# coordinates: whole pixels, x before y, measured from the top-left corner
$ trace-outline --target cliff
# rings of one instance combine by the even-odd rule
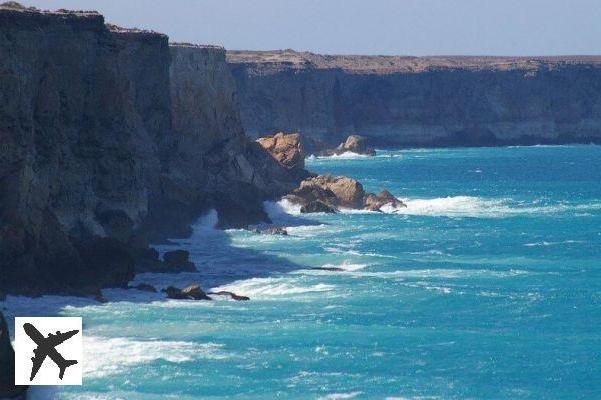
[[[266,218],[261,207],[262,200],[279,194],[296,183],[255,143],[244,136],[235,102],[235,86],[226,64],[224,49],[182,45],[169,48],[167,36],[155,32],[125,29],[105,24],[102,16],[94,12],[47,12],[10,5],[0,6],[0,214],[0,290],[9,293],[96,293],[100,287],[125,285],[133,275],[135,261],[146,252],[148,241],[187,234],[191,223],[207,208],[218,207],[223,226],[240,226]]]
[[[601,143],[601,56],[543,57],[410,57],[388,56],[332,56],[286,51],[228,51],[227,58],[238,86],[242,121],[248,134],[257,136],[282,130],[298,132],[331,146],[343,141],[349,134],[356,133],[370,137],[370,143],[382,146],[441,146],[592,142]]]
[[[245,136],[237,104],[237,89],[226,62],[224,49],[220,47],[173,43],[170,47],[172,61],[170,71],[174,134],[178,143],[169,184],[176,182],[181,189],[177,195],[196,199],[186,202],[194,207],[216,208],[219,214],[221,227],[242,226],[268,219],[262,208],[262,200],[277,197],[290,191],[302,178],[293,176],[280,166],[256,143]],[[195,214],[194,210],[182,211],[182,200],[171,197],[179,207],[170,209],[177,211],[159,221],[178,220],[188,213]],[[161,210],[169,209],[161,206]]]
[[[8,329],[8,325],[1,311],[0,313],[0,394],[0,398],[5,399],[25,399],[26,386],[14,386],[14,371],[15,355],[11,343]]]

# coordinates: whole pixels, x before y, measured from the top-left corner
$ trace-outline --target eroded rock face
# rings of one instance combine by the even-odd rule
[[[537,57],[427,57],[323,55],[286,50],[281,51],[228,51],[228,60],[239,88],[242,121],[248,134],[257,137],[267,132],[295,130],[322,147],[308,151],[322,150],[338,145],[351,132],[359,132],[372,140],[372,146],[483,146],[513,144],[559,143],[601,143],[601,56]]]
[[[63,292],[123,283],[133,276],[133,267],[126,246],[131,239],[134,228],[142,222],[148,211],[148,193],[156,190],[156,178],[161,167],[160,152],[171,123],[169,99],[161,93],[169,88],[167,71],[169,58],[166,36],[152,33],[111,32],[105,25],[103,17],[95,13],[45,13],[28,9],[18,10],[0,8],[0,141],[3,147],[0,162],[0,288],[27,293],[50,291]],[[116,250],[105,254],[108,247]]]
[[[245,137],[236,106],[236,90],[222,48],[187,45],[169,46],[165,34],[107,26],[102,15],[92,12],[48,12],[11,6],[0,8],[0,232],[0,291],[25,294],[58,293],[96,295],[101,286],[125,286],[135,272],[160,268],[161,262],[147,247],[149,241],[189,235],[191,225],[206,209],[217,208],[222,227],[242,226],[268,219],[261,202],[291,191],[304,177],[303,172],[291,174],[255,142]]]
[[[359,182],[351,178],[345,177],[336,177],[328,175],[309,178],[300,183],[300,187],[292,193],[310,200],[319,200],[336,207],[355,208],[361,208],[363,204],[363,198],[365,194],[363,187]]]
[[[262,208],[262,200],[269,198],[275,198],[291,190],[306,176],[302,167],[291,172],[279,163],[257,143],[247,138],[244,133],[237,106],[237,89],[225,60],[225,50],[219,47],[184,44],[172,44],[170,48],[172,61],[170,71],[174,129],[178,142],[173,159],[179,173],[169,178],[180,188],[172,203],[178,205],[176,215],[167,215],[159,220],[171,220],[180,218],[182,205],[184,210],[189,208],[186,203],[216,208],[219,214],[221,227],[241,227],[268,219]],[[302,165],[303,159],[297,155],[294,161]],[[163,213],[172,208],[159,207]]]
[[[304,169],[304,162],[305,154],[299,133],[287,134],[280,132],[272,136],[263,137],[256,140],[257,142],[275,158],[277,162],[287,169]]]
[[[8,329],[8,325],[1,311],[0,314],[0,394],[0,399],[24,399],[27,388],[26,386],[15,386],[14,383],[14,359],[15,355],[11,343]]]

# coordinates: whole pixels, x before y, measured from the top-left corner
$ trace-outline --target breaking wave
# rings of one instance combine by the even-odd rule
[[[335,286],[327,284],[301,285],[298,280],[287,278],[253,278],[235,282],[222,286],[213,289],[213,291],[230,291],[241,295],[245,295],[255,299],[262,299],[282,296],[286,296],[304,294],[315,292],[325,292],[334,290]]]
[[[454,196],[429,199],[400,199],[408,206],[405,208],[400,208],[392,211],[397,214],[413,215],[436,216],[459,217],[498,218],[525,215],[550,214],[581,211],[584,210],[596,210],[601,209],[601,202],[597,203],[583,204],[571,204],[563,203],[551,205],[538,205],[534,203],[530,203],[516,202],[509,198],[499,199],[490,199],[468,196]]]
[[[138,364],[142,364],[158,360],[163,360],[175,363],[187,362],[197,359],[224,359],[229,357],[222,349],[223,345],[212,343],[199,343],[182,341],[136,340],[128,338],[111,338],[88,336],[84,338],[84,377],[101,377],[116,374],[123,373],[126,368]]]

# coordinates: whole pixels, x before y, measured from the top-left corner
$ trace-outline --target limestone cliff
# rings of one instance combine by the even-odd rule
[[[170,192],[186,198],[197,198],[187,203],[193,207],[215,207],[219,214],[221,227],[242,226],[267,218],[262,208],[262,201],[267,198],[274,198],[291,190],[304,176],[297,177],[278,165],[259,145],[245,136],[238,110],[236,86],[225,60],[225,50],[221,47],[184,44],[172,44],[170,48],[172,60],[170,72],[174,132],[178,145],[174,155],[169,185],[176,182],[181,190]],[[176,198],[175,203],[180,205],[170,218],[158,218],[162,221],[181,219],[187,212],[182,213],[181,200]]]
[[[281,194],[295,185],[277,163],[253,141],[245,138],[235,103],[235,86],[226,64],[224,49],[193,46],[169,46],[167,36],[149,31],[130,30],[104,24],[104,17],[94,12],[46,12],[9,5],[0,7],[0,213],[0,291],[11,293],[95,293],[99,287],[125,285],[133,275],[135,262],[145,251],[148,240],[187,234],[191,223],[206,209],[217,206],[224,226],[239,226],[265,218],[261,206],[263,199]]]
[[[336,145],[353,132],[367,136],[374,145],[413,146],[489,145],[582,142],[601,142],[601,57],[585,56],[563,57],[400,57],[378,56],[331,56],[287,51],[228,51],[228,60],[239,88],[242,121],[248,134],[258,136],[283,130],[298,132],[313,139],[308,145],[323,142],[327,146]]]

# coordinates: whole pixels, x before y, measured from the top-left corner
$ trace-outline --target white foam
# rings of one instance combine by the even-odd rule
[[[355,391],[357,392],[341,393],[334,393],[318,398],[321,400],[335,400],[350,399],[355,398],[363,393],[359,391]]]
[[[163,360],[175,363],[181,363],[199,359],[224,359],[229,356],[222,350],[223,345],[212,343],[198,343],[182,341],[138,340],[127,338],[110,338],[94,336],[84,336],[84,376],[94,378],[123,373],[129,366],[143,364],[158,360]]]
[[[314,159],[322,160],[326,160],[328,159],[335,160],[358,159],[373,158],[373,156],[365,154],[361,154],[349,151],[339,154],[335,154],[328,156],[320,156],[314,157],[316,156],[312,155],[313,158],[309,157],[308,160],[316,160]]]
[[[277,220],[283,216],[288,215],[300,215],[301,205],[292,203],[287,199],[283,199],[277,202],[269,201],[264,201],[263,206],[264,210],[272,220]]]
[[[324,268],[340,268],[344,270],[345,271],[357,271],[365,268],[369,265],[365,264],[357,264],[351,263],[347,261],[345,261],[341,264],[326,264],[321,267]]]
[[[212,289],[212,291],[230,291],[240,295],[248,296],[252,299],[267,299],[276,297],[296,295],[319,292],[325,292],[334,290],[336,286],[325,284],[303,285],[299,280],[290,278],[252,278],[250,279],[242,280]]]
[[[219,221],[218,214],[215,209],[211,209],[205,214],[201,216],[198,220],[193,226],[194,231],[200,231],[213,230],[216,228]]]
[[[492,218],[500,218],[513,216],[526,215],[550,214],[582,210],[601,209],[601,203],[577,204],[578,205],[564,203],[545,205],[536,205],[536,202],[531,203],[517,202],[509,198],[495,199],[488,199],[479,197],[467,196],[454,196],[429,199],[400,199],[408,206],[405,208],[398,208],[392,212],[398,214],[432,216],[465,217]]]
[[[524,246],[528,247],[549,246],[564,244],[568,244],[585,243],[584,241],[570,240],[564,240],[566,241],[552,242],[545,241],[528,243],[524,244]]]

